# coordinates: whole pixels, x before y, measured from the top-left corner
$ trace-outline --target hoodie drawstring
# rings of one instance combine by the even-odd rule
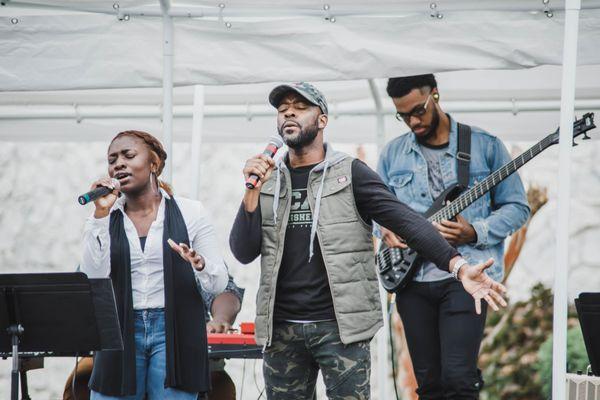
[[[309,262],[310,262],[314,253],[314,241],[316,233],[319,216],[320,210],[320,206],[326,173],[329,165],[329,161],[326,161],[324,165],[323,172],[320,185],[318,189],[315,204],[315,209],[313,213],[310,238],[309,251]]]
[[[274,222],[275,226],[277,223],[277,212],[279,204],[279,200],[281,184],[281,167],[278,167],[277,170],[276,180],[274,194],[273,208]]]

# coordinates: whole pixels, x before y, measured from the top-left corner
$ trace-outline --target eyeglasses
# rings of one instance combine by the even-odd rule
[[[410,112],[406,113],[396,112],[395,116],[397,120],[406,122],[410,120],[411,117],[415,117],[419,119],[427,112],[427,107],[430,100],[432,96],[431,97],[431,93],[427,98],[425,103],[414,108]]]

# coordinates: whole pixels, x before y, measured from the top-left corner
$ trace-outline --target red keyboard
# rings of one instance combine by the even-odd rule
[[[240,324],[240,333],[230,333],[208,334],[208,346],[209,358],[213,359],[232,358],[247,358],[258,359],[262,358],[262,347],[256,344],[254,333],[254,323],[245,322]]]

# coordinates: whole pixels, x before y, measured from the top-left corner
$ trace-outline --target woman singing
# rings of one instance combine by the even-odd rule
[[[213,229],[200,202],[173,196],[169,187],[158,179],[163,169],[167,155],[159,141],[148,133],[137,131],[123,131],[113,139],[108,149],[108,176],[93,183],[92,188],[104,186],[115,190],[96,201],[94,214],[86,220],[81,270],[91,278],[112,278],[124,345],[124,351],[101,351],[96,353],[90,385],[92,399],[186,399],[195,400],[198,395],[209,391],[209,375],[204,308],[199,289],[215,293],[223,292],[228,280],[227,271],[219,252]],[[117,179],[121,185],[116,185],[112,178]]]

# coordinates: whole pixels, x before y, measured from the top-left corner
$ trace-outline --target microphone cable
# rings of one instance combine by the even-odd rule
[[[392,371],[394,392],[396,400],[400,400],[398,392],[397,381],[397,376],[395,354],[395,349],[393,337],[392,320],[393,306],[395,303],[396,293],[392,293],[391,300],[386,301],[388,310],[387,311],[388,322],[389,336],[389,340],[391,356]]]
[[[240,400],[243,400],[244,390],[245,377],[246,369],[246,359],[245,357],[243,363],[242,380],[240,396]]]
[[[75,358],[75,370],[74,370],[72,382],[71,389],[73,397],[74,400],[77,400],[77,397],[75,387],[76,379],[77,375],[78,363],[78,353],[76,353]]]
[[[264,386],[262,390],[260,388],[257,381],[256,369],[257,359],[254,359],[253,370],[253,377],[254,383],[256,388],[259,393],[257,400],[259,400],[262,396],[265,389]]]

